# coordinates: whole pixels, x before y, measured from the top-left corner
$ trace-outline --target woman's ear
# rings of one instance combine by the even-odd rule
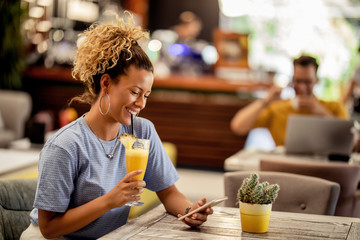
[[[101,90],[105,90],[103,91],[108,92],[108,88],[110,87],[111,81],[111,77],[107,74],[103,74],[101,77],[100,82]]]

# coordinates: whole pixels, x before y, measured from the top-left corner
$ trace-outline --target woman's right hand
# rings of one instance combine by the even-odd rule
[[[143,190],[142,188],[146,186],[146,185],[145,181],[131,181],[134,177],[142,173],[142,170],[137,170],[127,174],[122,180],[120,180],[116,186],[104,196],[107,199],[110,209],[120,207],[124,205],[129,202],[136,201],[140,200],[141,198],[140,194],[144,191]]]
[[[117,184],[117,185],[106,194],[82,205],[75,208],[70,208],[64,213],[60,213],[52,212],[40,209],[38,210],[39,226],[41,233],[47,238],[53,238],[68,234],[78,230],[82,228],[101,216],[111,209],[123,206],[127,202],[139,200],[141,197],[137,195],[143,191],[142,187],[146,185],[144,181],[131,181],[134,177],[142,173],[141,169],[129,173],[121,180]]]

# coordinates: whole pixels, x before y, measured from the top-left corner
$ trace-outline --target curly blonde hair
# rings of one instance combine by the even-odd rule
[[[119,75],[126,75],[126,70],[132,65],[140,69],[144,69],[153,72],[153,67],[151,62],[146,53],[142,50],[137,41],[142,38],[149,39],[149,33],[142,30],[140,26],[135,26],[135,22],[133,16],[127,12],[129,16],[126,21],[118,17],[115,25],[110,24],[102,25],[93,24],[90,28],[79,35],[85,37],[78,49],[74,61],[74,66],[72,72],[72,76],[76,79],[82,81],[85,86],[85,91],[82,95],[72,98],[69,104],[76,100],[84,103],[93,104],[100,90],[100,79],[103,74],[109,74],[112,80],[117,83]]]

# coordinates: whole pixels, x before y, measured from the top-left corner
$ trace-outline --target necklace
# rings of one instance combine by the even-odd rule
[[[94,134],[101,145],[105,154],[107,158],[112,159],[118,142],[119,132],[118,133],[117,138],[116,136],[115,144],[111,153],[106,153],[105,147],[104,146],[100,139],[98,137],[96,133],[93,129],[88,118],[86,117],[88,116],[84,116],[84,118],[88,124],[90,128],[90,129]]]

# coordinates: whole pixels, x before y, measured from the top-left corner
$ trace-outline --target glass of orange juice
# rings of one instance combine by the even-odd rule
[[[136,176],[131,180],[134,181],[139,181],[143,180],[147,165],[149,152],[150,140],[146,139],[137,139],[134,143],[131,148],[127,148],[125,151],[126,157],[126,165],[127,171],[128,173],[137,170],[142,170],[141,174]],[[132,202],[130,202],[125,205],[129,206],[142,206],[145,204],[144,203],[136,201]]]

